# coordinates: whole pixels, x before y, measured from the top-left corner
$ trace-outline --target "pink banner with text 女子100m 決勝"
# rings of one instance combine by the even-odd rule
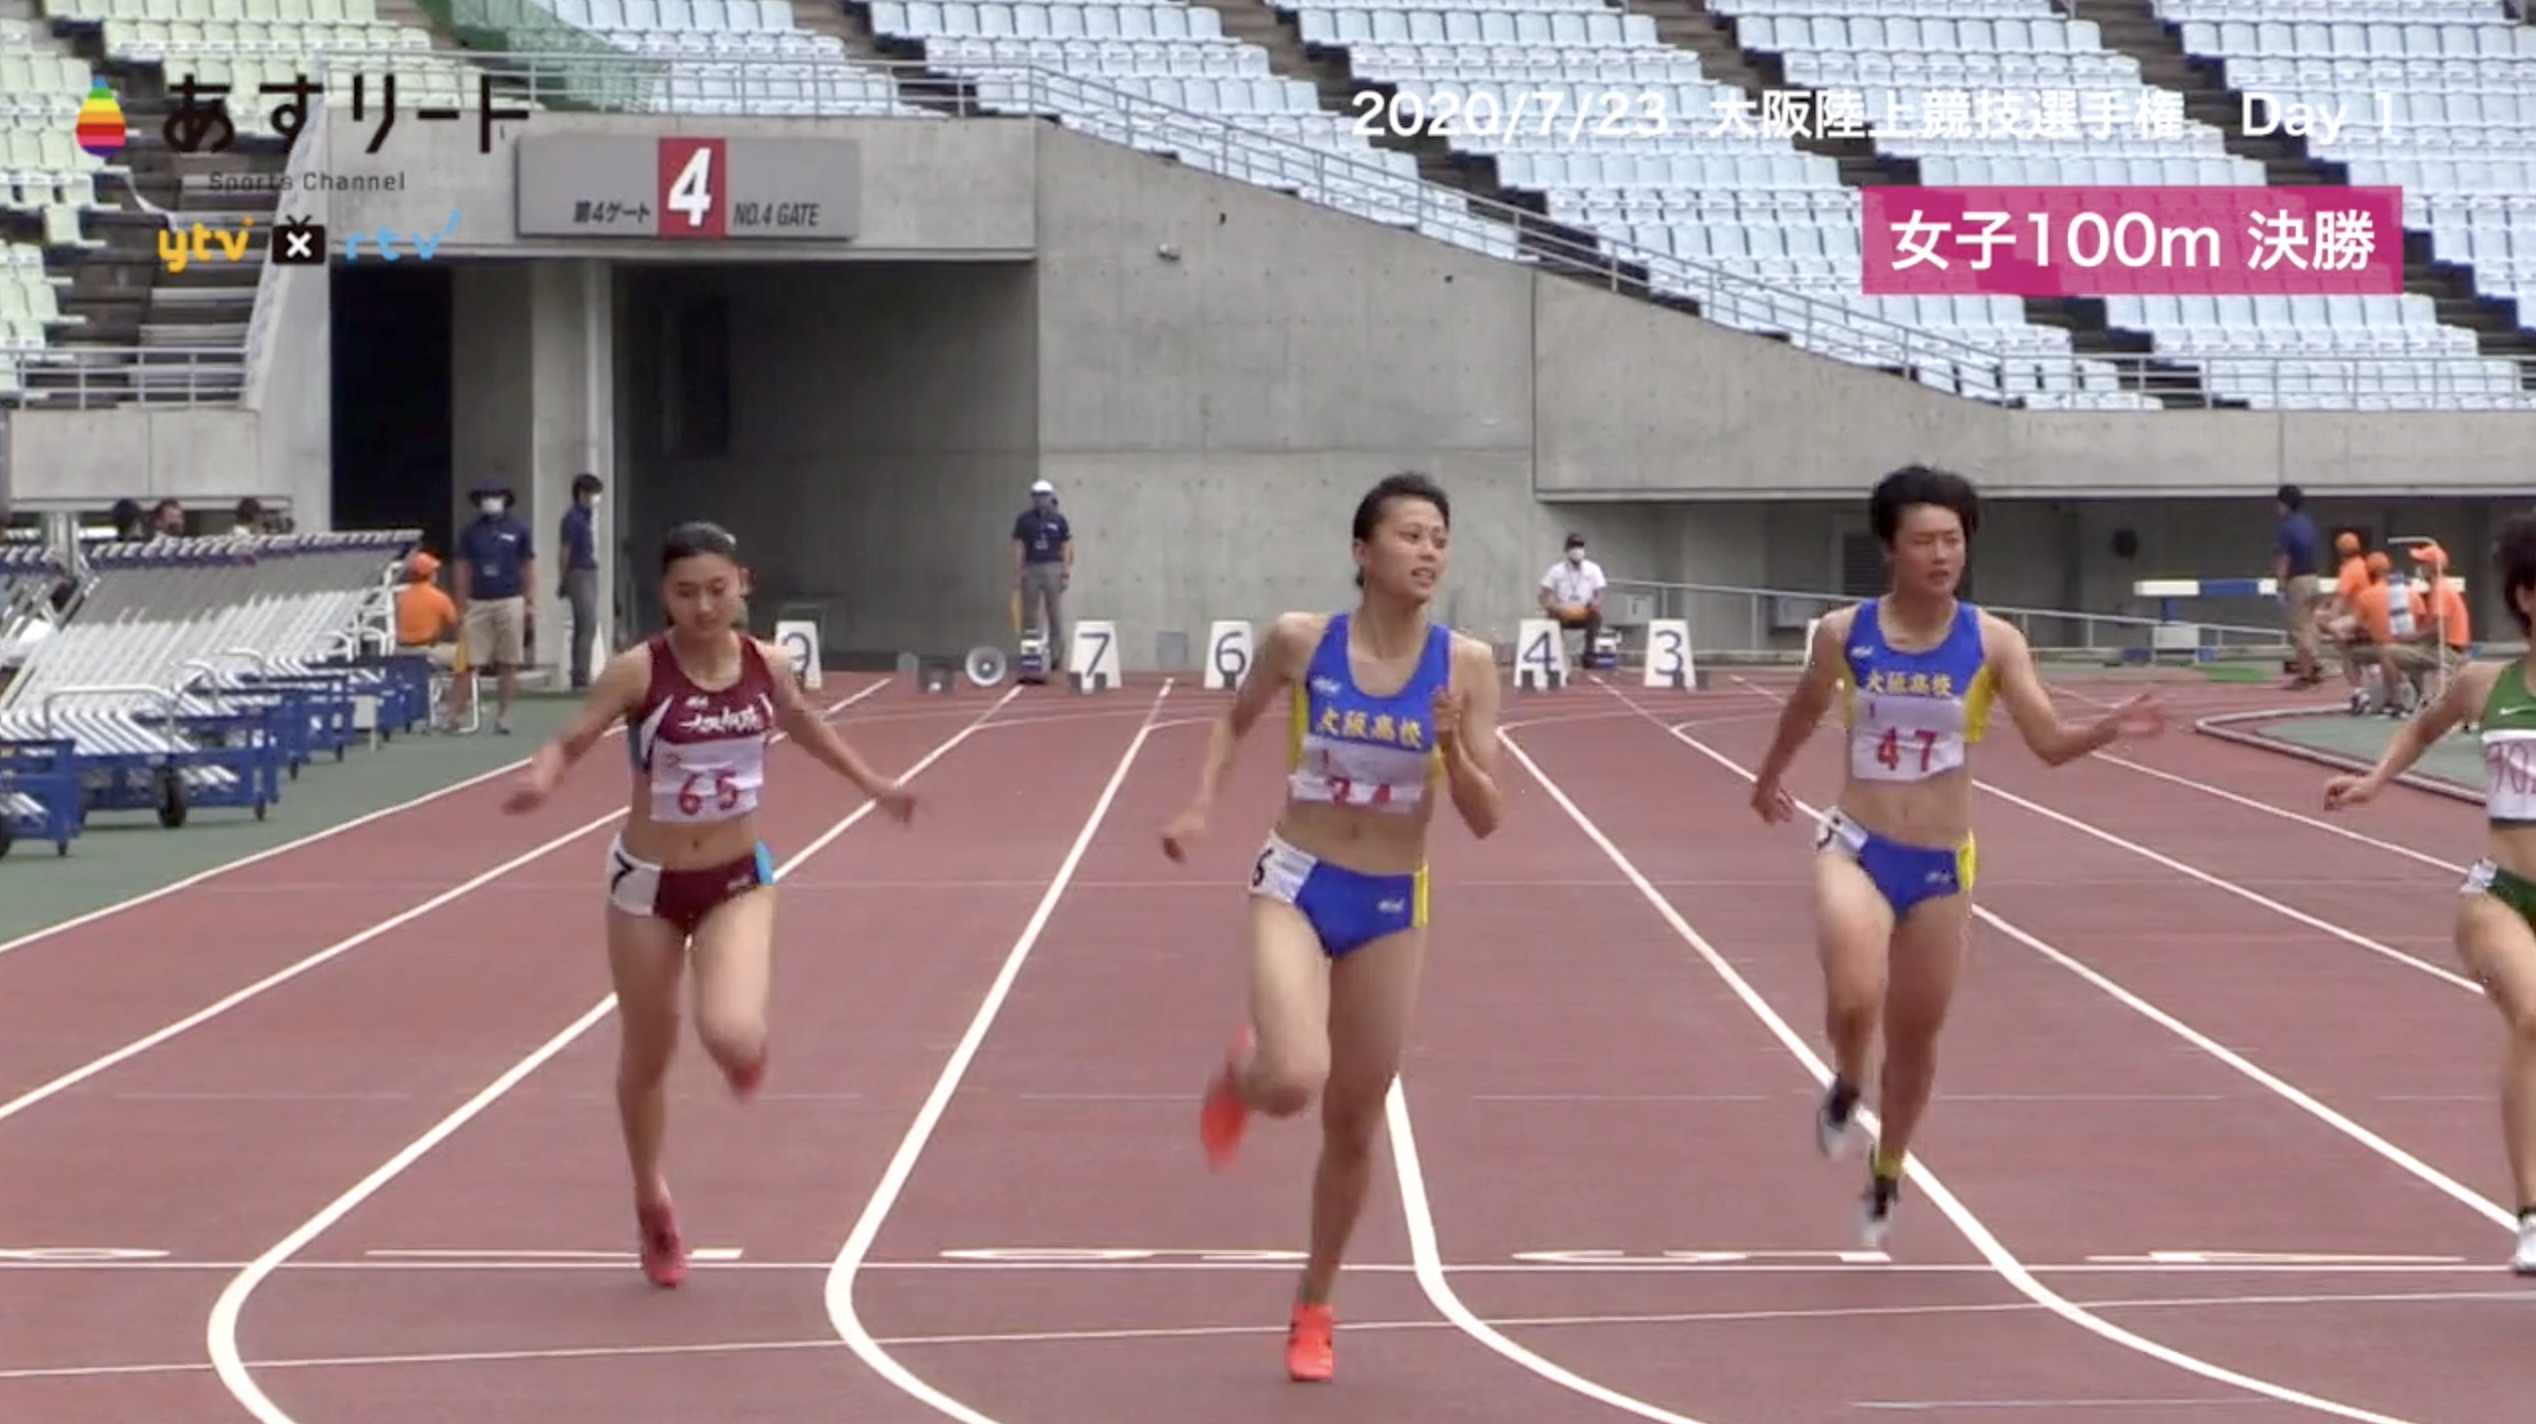
[[[2398,187],[1931,187],[1884,185],[1863,188],[1862,291],[1868,295],[1998,295],[2015,297],[2197,295],[2395,295],[2405,290],[2402,194]]]

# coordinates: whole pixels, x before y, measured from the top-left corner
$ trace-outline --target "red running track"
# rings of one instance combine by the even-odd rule
[[[1761,829],[1737,775],[1765,746],[1775,705],[1761,691],[1514,696],[1511,824],[1490,843],[1439,830],[1434,959],[1384,1172],[1343,1293],[1340,1382],[1321,1391],[1285,1384],[1277,1355],[1313,1144],[1308,1127],[1263,1131],[1232,1175],[1205,1174],[1191,1136],[1195,1092],[1238,1013],[1239,883],[1275,804],[1274,749],[1252,748],[1196,864],[1165,862],[1155,832],[1186,793],[1217,697],[1140,685],[1095,700],[1033,690],[930,764],[918,827],[853,826],[786,877],[775,1081],[745,1112],[682,1066],[671,1166],[702,1262],[684,1291],[651,1292],[632,1269],[588,876],[600,829],[2,1120],[0,1416],[63,1421],[257,1416],[308,1424],[441,1420],[460,1402],[493,1420],[848,1417],[860,1421],[1318,1417],[1751,1421],[2370,1417],[2443,1424],[2512,1418],[2526,1291],[2505,1273],[2507,1186],[2491,1126],[2489,1009],[2446,971],[2448,894],[2476,835],[2473,807],[2403,790],[2341,833],[2312,824],[2318,769],[2180,732],[2111,760],[2045,772],[2008,738],[1988,748],[1977,953],[1891,1258],[1859,1259],[1848,1224],[1860,1169],[1811,1154],[1816,1013],[1802,827]],[[4,956],[0,1092],[21,1093],[603,813],[620,791],[595,764],[567,808],[520,828],[472,791]],[[919,698],[892,689],[848,714],[883,764],[913,763],[990,711],[988,697]],[[793,755],[769,819],[779,855],[797,854],[850,807]],[[241,943],[203,952],[198,906],[252,892],[256,876],[299,887]],[[117,1264],[26,1261],[43,1246],[165,1252]],[[1837,765],[1825,735],[1795,780],[1819,802]]]

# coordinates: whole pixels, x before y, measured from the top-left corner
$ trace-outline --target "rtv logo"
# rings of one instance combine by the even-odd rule
[[[348,262],[359,262],[365,241],[370,245],[377,260],[392,262],[401,261],[408,251],[424,262],[432,261],[439,246],[456,232],[464,214],[461,210],[450,213],[442,229],[435,234],[397,232],[382,228],[350,231],[343,238],[343,257]],[[288,219],[275,228],[269,259],[274,265],[323,265],[331,255],[327,225]]]

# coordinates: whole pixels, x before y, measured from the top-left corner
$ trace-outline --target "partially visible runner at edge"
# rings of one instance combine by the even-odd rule
[[[1938,1038],[1963,970],[1977,865],[1968,746],[1983,739],[1994,704],[2003,703],[2023,742],[2045,765],[2058,766],[2163,725],[2153,694],[2137,694],[2084,727],[2061,721],[2021,631],[1956,596],[1980,519],[1977,492],[1961,475],[1913,465],[1888,474],[1870,494],[1869,521],[1888,561],[1891,593],[1827,615],[1817,625],[1804,674],[1755,777],[1752,806],[1770,824],[1791,819],[1796,803],[1781,781],[1838,695],[1846,725],[1844,771],[1838,801],[1815,837],[1815,908],[1834,1076],[1816,1110],[1817,1146],[1829,1158],[1844,1151],[1879,1027],[1886,1041],[1878,1102],[1880,1124],[1858,1226],[1864,1244],[1880,1248],[1890,1228],[1910,1146],[1933,1093]]]
[[[2377,765],[2365,775],[2334,776],[2324,789],[2327,809],[2341,810],[2366,804],[2413,767],[2432,745],[2463,723],[2478,727],[2484,765],[2487,828],[2484,855],[2471,866],[2457,893],[2453,935],[2457,955],[2502,1017],[2505,1034],[2500,1091],[2505,1149],[2517,1193],[2518,1223],[2512,1267],[2518,1274],[2536,1275],[2536,681],[2536,662],[2526,654],[2506,662],[2476,661],[2462,666],[2439,695],[2399,729]],[[2501,526],[2494,541],[2493,566],[2523,637],[2536,637],[2536,512],[2516,514]]]
[[[632,769],[631,809],[606,863],[606,941],[621,1037],[615,1092],[633,1180],[642,1268],[654,1285],[674,1288],[686,1275],[687,1250],[660,1165],[667,1120],[666,1076],[678,1041],[681,974],[693,958],[698,1037],[739,1098],[754,1096],[766,1070],[776,863],[756,824],[770,743],[779,730],[905,823],[916,805],[908,789],[874,771],[804,697],[785,650],[749,636],[738,620],[750,583],[731,534],[707,522],[671,530],[662,551],[662,597],[670,628],[607,662],[574,720],[538,751],[505,808],[517,815],[539,808],[612,725],[623,722]]]
[[[1497,780],[1499,673],[1490,645],[1430,621],[1431,604],[1447,565],[1451,507],[1444,492],[1423,476],[1403,472],[1380,481],[1357,507],[1352,534],[1362,600],[1352,613],[1286,613],[1275,622],[1231,706],[1213,728],[1194,801],[1163,831],[1163,850],[1177,862],[1203,834],[1239,745],[1281,692],[1290,696],[1289,773],[1281,816],[1253,865],[1248,886],[1249,1022],[1204,1096],[1199,1125],[1204,1153],[1219,1171],[1231,1163],[1252,1111],[1290,1118],[1320,1101],[1321,1145],[1312,1192],[1308,1256],[1291,1310],[1285,1364],[1294,1381],[1327,1381],[1334,1371],[1332,1288],[1371,1180],[1372,1148],[1409,1028],[1428,937],[1428,837],[1439,785],[1473,834],[1488,837],[1503,822],[1504,796]]]

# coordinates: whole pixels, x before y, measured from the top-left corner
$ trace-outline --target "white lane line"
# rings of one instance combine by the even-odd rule
[[[1914,1154],[1904,1170],[1928,1200],[2014,1289],[2056,1316],[2104,1340],[2195,1375],[2315,1411],[2374,1424],[2412,1424],[2400,1417],[2363,1409],[2221,1366],[2132,1332],[2063,1297],[2042,1282]],[[1804,1039],[1721,953],[1697,931],[1557,783],[1551,780],[1513,738],[1502,743],[1571,819],[1638,888],[1642,896],[1817,1082],[1828,1085],[1832,1071]],[[1863,1109],[1857,1115],[1870,1132],[1878,1130],[1874,1114]]]
[[[627,815],[625,808],[619,807],[280,969],[154,1031],[94,1059],[0,1105],[0,1123],[151,1050],[328,963],[460,899]],[[887,685],[879,682],[823,710],[829,716]]]
[[[863,1324],[854,1298],[856,1278],[968,1069],[983,1044],[1025,963],[1035,948],[1149,737],[1173,683],[1166,680],[1036,907],[1016,941],[832,1263],[824,1285],[825,1306],[837,1338],[882,1379],[931,1408],[966,1424],[999,1424],[993,1419],[943,1392],[901,1364]]]
[[[212,1307],[206,1325],[206,1348],[223,1385],[246,1411],[263,1424],[296,1424],[258,1385],[238,1346],[238,1328],[244,1307],[256,1288],[282,1264],[334,1225],[612,1013],[617,1000],[610,994],[352,1187],[251,1262],[228,1282]],[[915,777],[967,740],[1021,690],[1018,685],[911,766],[904,776]],[[865,801],[776,870],[778,882],[868,816],[878,803]]]
[[[2515,1233],[2518,1213],[2483,1195],[2201,1031],[2085,963],[1977,903],[1971,908],[1974,917],[2076,976],[2120,1004],[2147,1019],[2486,1220]],[[2038,814],[2113,842],[2182,873],[2269,905],[2297,920],[2364,944],[2374,944],[2156,853],[2091,828],[2049,809],[1976,781],[1981,789]],[[1664,723],[1650,711],[1647,720],[1747,783],[1755,780],[1752,772],[1714,748]],[[1805,815],[1819,820],[1825,813],[1800,799],[1796,804]],[[2420,968],[2432,968],[2380,946],[2373,946]],[[2430,971],[2453,980],[2445,971]]]

